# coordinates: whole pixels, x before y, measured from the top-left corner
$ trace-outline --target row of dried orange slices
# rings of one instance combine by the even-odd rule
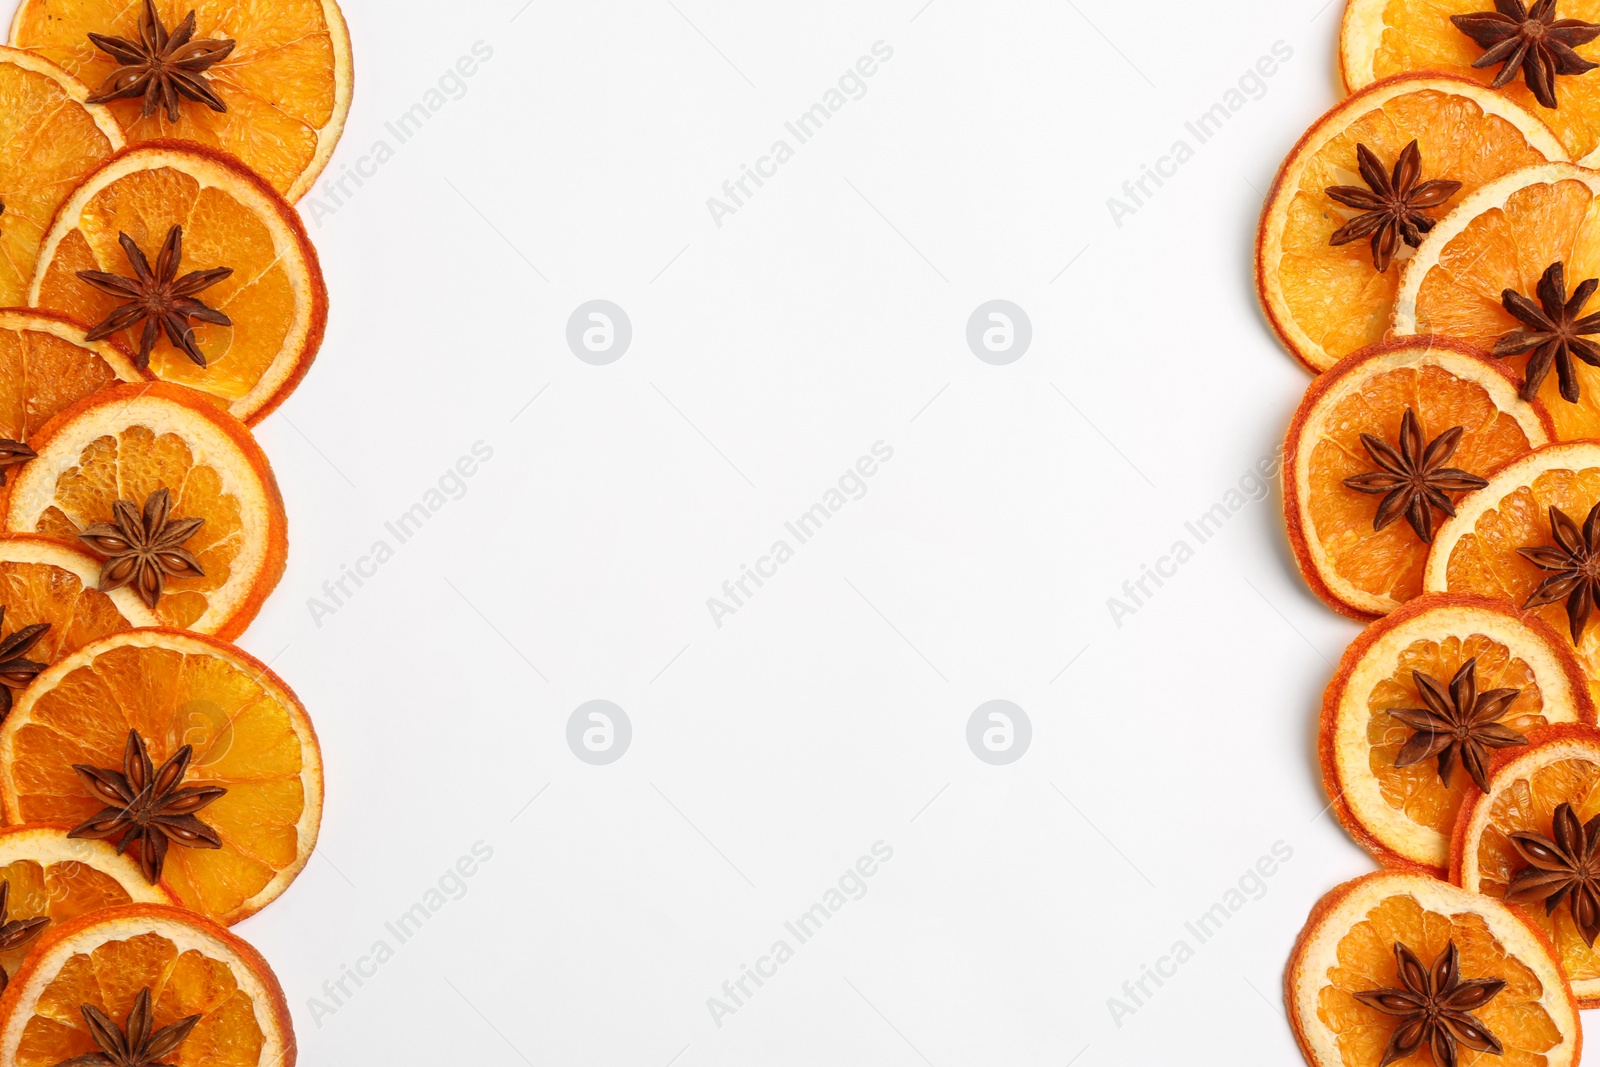
[[[328,301],[316,253],[291,203],[309,190],[328,161],[349,112],[352,79],[349,34],[335,0],[21,0],[0,59],[0,600],[0,898],[0,1063],[44,1067],[65,1063],[293,1065],[296,1045],[283,992],[261,955],[225,930],[278,898],[309,861],[320,823],[324,782],[318,741],[300,700],[267,666],[227,642],[245,631],[284,572],[288,544],[284,509],[270,465],[248,429],[282,403],[305,375],[322,341]]]
[[[1600,347],[1586,339],[1600,328],[1600,194],[1600,85],[1600,0],[1346,0],[1339,61],[1349,95],[1307,131],[1283,165],[1264,207],[1256,247],[1257,290],[1269,323],[1287,349],[1314,374],[1284,442],[1284,515],[1294,555],[1309,588],[1335,611],[1369,624],[1346,652],[1325,695],[1318,735],[1324,786],[1339,823],[1386,869],[1335,888],[1314,909],[1288,964],[1284,988],[1295,1038],[1313,1067],[1381,1067],[1393,1062],[1578,1064],[1582,1051],[1579,1009],[1600,1003],[1600,727]]]

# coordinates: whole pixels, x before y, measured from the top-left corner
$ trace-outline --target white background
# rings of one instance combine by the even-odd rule
[[[531,0],[344,0],[356,52],[356,104],[327,178],[303,205],[331,288],[332,318],[319,361],[296,395],[259,429],[287,500],[293,542],[288,575],[242,644],[274,665],[308,704],[326,748],[329,796],[318,856],[287,896],[239,929],[270,958],[291,998],[304,1064],[1023,1065],[1298,1063],[1281,1005],[1281,969],[1307,910],[1326,889],[1373,866],[1328,816],[1314,757],[1315,712],[1333,664],[1355,631],[1306,593],[1284,548],[1276,485],[1202,547],[1185,528],[1273,452],[1307,379],[1266,330],[1253,298],[1251,253],[1259,207],[1284,152],[1338,96],[1334,48],[1340,4],[1301,0],[1126,4],[953,0]],[[742,608],[716,626],[706,604],[881,440],[894,458]],[[720,228],[705,202],[760,157],[879,40],[894,57]],[[720,1027],[706,1003],[751,965],[877,841],[894,857]],[[479,441],[494,457],[335,613],[315,618],[309,601],[359,559]],[[969,315],[989,299],[1013,300],[1032,318],[1033,346],[1009,367],[981,363],[964,339]],[[633,322],[632,347],[609,367],[580,362],[564,340],[568,316],[592,298],[617,302]],[[614,700],[632,720],[632,748],[609,767],[582,763],[566,745],[567,717],[591,699]],[[1025,708],[1035,736],[1018,763],[990,767],[967,748],[967,718],[992,698]],[[494,856],[403,946],[386,929],[480,841]],[[1206,145],[1184,131],[1281,40],[1293,54]],[[1293,855],[1206,945],[1185,931],[1279,843]],[[387,129],[481,41],[494,53],[405,145]],[[1106,203],[1182,137],[1196,154],[1119,227]],[[1196,554],[1119,627],[1106,603],[1183,538]],[[1115,1020],[1107,1001],[1184,939],[1196,952],[1135,1012]],[[337,1003],[325,989],[383,940],[398,951]],[[362,186],[329,187],[383,139],[396,151]]]

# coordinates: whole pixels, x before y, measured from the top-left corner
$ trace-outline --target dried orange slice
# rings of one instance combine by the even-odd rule
[[[1482,70],[1471,67],[1485,51],[1450,21],[1450,16],[1480,13],[1494,8],[1484,0],[1348,0],[1340,34],[1340,67],[1346,87],[1354,92],[1389,76],[1411,71],[1442,72],[1488,85],[1500,71],[1499,64]],[[1528,89],[1520,73],[1499,91],[1550,125],[1573,159],[1582,159],[1600,147],[1600,78],[1563,76],[1556,79],[1558,108],[1545,108]],[[1595,0],[1561,0],[1556,16],[1600,23],[1600,3]],[[1590,61],[1600,61],[1600,42],[1577,46],[1577,53]]]
[[[1379,1067],[1396,1029],[1407,1021],[1367,1005],[1357,994],[1402,987],[1394,945],[1403,945],[1427,967],[1455,945],[1461,980],[1500,979],[1506,985],[1486,1003],[1471,1012],[1503,1046],[1503,1060],[1462,1050],[1459,1063],[1483,1066],[1498,1062],[1574,1067],[1581,1061],[1582,1035],[1576,999],[1549,946],[1537,929],[1503,903],[1422,874],[1385,871],[1352,880],[1332,890],[1315,906],[1297,942],[1285,973],[1286,1004],[1298,1044],[1311,1067]],[[1428,1064],[1424,1051],[1407,1063]]]
[[[63,312],[84,323],[102,324],[123,302],[79,279],[80,270],[134,277],[121,237],[125,233],[151,264],[175,227],[181,227],[182,253],[179,275],[230,267],[233,275],[204,290],[203,303],[229,317],[232,326],[191,323],[206,366],[199,366],[163,334],[155,345],[149,364],[158,377],[199,389],[241,419],[255,423],[281,403],[305,375],[321,344],[327,316],[327,295],[317,256],[294,209],[236,161],[215,152],[179,142],[151,142],[126,149],[88,176],[62,205],[44,239],[28,298],[29,304]],[[131,351],[140,351],[140,326],[117,334]]]
[[[1497,763],[1487,795],[1474,790],[1472,799],[1462,807],[1453,837],[1450,879],[1469,891],[1504,899],[1511,881],[1529,864],[1510,840],[1510,834],[1529,832],[1551,838],[1556,808],[1568,803],[1582,824],[1600,814],[1600,731],[1588,726],[1559,726],[1540,732],[1533,746],[1508,753]],[[1510,904],[1538,927],[1552,944],[1583,1008],[1600,1007],[1600,951],[1589,947],[1575,925],[1571,908],[1559,906],[1551,913],[1542,903]]]
[[[0,828],[0,880],[8,884],[8,919],[21,920],[44,916],[58,925],[97,911],[133,903],[176,905],[179,901],[162,885],[151,886],[142,876],[138,865],[106,842],[69,839],[64,828],[34,825]],[[0,965],[8,975],[15,973],[26,951],[0,952]]]
[[[26,1067],[49,1067],[100,1052],[82,1016],[86,1004],[123,1029],[141,994],[148,990],[152,1032],[197,1015],[201,1016],[177,1051],[163,1057],[164,1062],[211,1067],[294,1067],[297,1051],[290,1015],[280,985],[268,964],[254,948],[219,926],[185,910],[149,904],[132,904],[90,914],[45,932],[0,999],[0,1062]]]
[[[1361,212],[1330,199],[1325,190],[1336,185],[1366,187],[1357,171],[1357,144],[1372,150],[1387,173],[1413,139],[1419,144],[1422,180],[1444,179],[1460,182],[1462,187],[1443,204],[1426,212],[1436,220],[1483,184],[1519,168],[1566,157],[1558,141],[1540,121],[1500,95],[1471,81],[1431,75],[1394,78],[1342,101],[1314,124],[1283,163],[1262,213],[1256,248],[1256,289],[1269,321],[1288,350],[1313,372],[1325,370],[1341,358],[1386,336],[1402,262],[1377,272],[1367,240],[1331,245],[1333,233]]]
[[[162,382],[105,388],[56,417],[32,442],[38,454],[15,475],[2,524],[5,531],[43,534],[72,544],[85,529],[113,520],[118,499],[142,509],[150,496],[164,489],[172,493],[172,519],[204,518],[205,523],[182,545],[199,560],[204,577],[169,577],[155,610],[162,624],[233,638],[246,628],[284,572],[287,552],[286,517],[269,462],[245,426],[192,391]]]
[[[1549,440],[1548,418],[1540,406],[1519,400],[1513,380],[1494,362],[1456,341],[1414,338],[1382,343],[1351,355],[1317,378],[1308,389],[1289,429],[1285,445],[1284,508],[1289,537],[1300,571],[1313,591],[1336,611],[1361,620],[1383,615],[1420,592],[1428,545],[1402,514],[1395,513],[1381,530],[1374,528],[1387,494],[1359,491],[1344,482],[1381,469],[1362,444],[1364,433],[1399,448],[1407,412],[1412,412],[1426,442],[1458,427],[1463,429],[1453,453],[1435,466],[1484,476]],[[1430,507],[1428,520],[1436,524],[1445,513]]]
[[[1474,791],[1471,776],[1458,757],[1452,757],[1450,782],[1444,783],[1435,757],[1401,767],[1398,758],[1417,730],[1394,716],[1395,711],[1429,707],[1418,689],[1417,672],[1445,687],[1470,661],[1478,693],[1510,688],[1517,692],[1496,721],[1523,736],[1554,723],[1594,723],[1597,715],[1584,676],[1567,643],[1539,617],[1505,601],[1445,594],[1422,596],[1364,630],[1347,650],[1324,697],[1318,741],[1323,780],[1337,818],[1353,838],[1385,865],[1443,876],[1449,860],[1449,837],[1463,798]]]
[[[194,37],[235,41],[232,51],[200,74],[227,110],[219,113],[194,100],[181,99],[178,122],[171,121],[164,107],[146,117],[141,99],[118,100],[108,104],[134,143],[173,136],[220,149],[240,158],[293,202],[310,189],[325,166],[343,130],[351,102],[353,67],[349,34],[335,0],[277,0],[269,4],[241,4],[227,0],[155,0],[154,9],[165,31],[175,31],[191,10],[196,19]],[[90,42],[90,32],[139,41],[143,0],[23,0],[12,22],[10,44],[49,57],[99,91],[120,63]]]
[[[65,408],[113,382],[149,380],[149,375],[136,369],[126,351],[112,341],[86,341],[86,328],[61,314],[0,307],[0,438],[26,442],[42,425]]]
[[[129,588],[102,593],[97,590],[100,561],[89,553],[54,540],[35,536],[0,536],[0,605],[5,607],[2,632],[8,635],[21,627],[47,622],[52,627],[28,653],[29,658],[49,665],[97,639],[129,629],[159,625],[159,621]]]
[[[107,108],[86,103],[90,90],[74,76],[43,57],[11,48],[0,48],[0,146],[0,236],[0,306],[24,305],[40,245],[58,207],[78,182],[125,144],[120,126]]]
[[[1548,509],[1553,506],[1580,524],[1600,497],[1600,441],[1548,445],[1512,463],[1490,478],[1489,485],[1458,501],[1457,514],[1440,528],[1429,556],[1423,582],[1425,591],[1462,593],[1505,598],[1521,606],[1548,575],[1516,550],[1553,544]],[[1575,649],[1593,694],[1600,700],[1600,626],[1590,626]],[[1561,602],[1534,609],[1564,640],[1571,644],[1569,619]]]
[[[1569,164],[1553,163],[1521,170],[1486,185],[1465,199],[1426,236],[1404,270],[1396,299],[1393,332],[1399,336],[1429,332],[1454,337],[1489,351],[1506,334],[1525,327],[1501,305],[1505,289],[1535,299],[1540,278],[1553,263],[1563,262],[1570,296],[1583,280],[1600,276],[1600,173]],[[1600,370],[1574,359],[1580,399],[1570,403],[1559,394],[1558,373],[1548,372],[1537,393],[1550,412],[1560,441],[1600,436]],[[1516,355],[1505,360],[1521,373],[1527,358]],[[1600,302],[1590,301],[1586,313],[1600,312]]]
[[[295,695],[265,665],[222,641],[169,630],[138,630],[112,636],[89,645],[45,671],[21,696],[0,730],[0,804],[8,822],[43,822],[79,826],[108,806],[72,769],[75,764],[122,771],[130,731],[137,731],[157,767],[186,745],[194,750],[182,786],[219,787],[228,791],[197,814],[220,838],[220,848],[172,846],[166,851],[163,879],[186,906],[228,925],[255,913],[283,893],[308,861],[318,833],[323,797],[321,754],[311,723]]]

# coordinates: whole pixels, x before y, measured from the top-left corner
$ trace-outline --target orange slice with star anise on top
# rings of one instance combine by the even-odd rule
[[[1314,124],[1284,162],[1263,209],[1257,239],[1255,267],[1258,295],[1271,325],[1290,352],[1311,371],[1324,371],[1344,356],[1385,338],[1404,260],[1434,222],[1484,184],[1518,168],[1566,157],[1554,135],[1535,117],[1493,91],[1471,82],[1437,75],[1415,75],[1386,81],[1342,101]]]
[[[218,925],[183,909],[150,904],[131,904],[90,914],[46,929],[0,999],[0,1061],[18,1067],[58,1067],[63,1064],[175,1064],[214,1067],[294,1067],[297,1052],[291,1019],[281,986],[266,961],[253,947]]]
[[[291,690],[263,664],[225,642],[171,630],[135,630],[94,642],[41,673],[19,698],[0,730],[0,809],[9,823],[46,822],[70,827],[72,838],[111,842],[137,862],[149,884],[165,883],[185,905],[226,925],[241,921],[279,897],[304,868],[317,839],[324,789],[320,750],[308,716]]]
[[[1519,400],[1513,378],[1483,354],[1451,340],[1417,338],[1380,344],[1345,359],[1311,383],[1285,438],[1284,505],[1288,535],[1303,577],[1320,598],[1340,613],[1363,620],[1385,614],[1419,593],[1430,542],[1463,494],[1482,485],[1487,475],[1549,439],[1548,419],[1540,405]]]
[[[160,141],[133,146],[92,172],[64,202],[44,240],[29,294],[29,304],[61,312],[92,326],[90,336],[116,338],[158,377],[197,389],[241,419],[255,423],[283,402],[306,374],[321,344],[327,317],[327,294],[317,257],[298,215],[282,198],[234,159],[193,144]]]
[[[1376,1067],[1391,1062],[1489,1064],[1500,1062],[1575,1067],[1581,1062],[1582,1036],[1578,1003],[1546,939],[1521,915],[1496,900],[1425,875],[1387,871],[1355,879],[1329,892],[1314,908],[1299,937],[1285,973],[1285,998],[1291,1025],[1303,1055],[1312,1067]]]
[[[1340,34],[1340,67],[1346,87],[1353,93],[1385,78],[1411,71],[1443,72],[1488,86],[1499,82],[1499,92],[1550,125],[1572,158],[1589,162],[1600,143],[1600,80],[1590,70],[1600,58],[1600,39],[1577,23],[1600,24],[1600,0],[1365,0],[1348,0]]]
[[[162,624],[232,637],[244,631],[284,572],[287,553],[286,516],[269,463],[245,425],[190,390],[163,382],[106,388],[57,416],[32,441],[38,455],[15,474],[0,527],[9,532],[40,534],[90,550],[102,559],[97,588],[134,591]]]
[[[122,124],[130,143],[178,137],[238,156],[292,202],[309,190],[323,170],[344,128],[351,101],[353,66],[348,31],[336,0],[277,0],[268,4],[243,4],[222,0],[22,0],[11,24],[10,44],[50,58],[88,84]]]

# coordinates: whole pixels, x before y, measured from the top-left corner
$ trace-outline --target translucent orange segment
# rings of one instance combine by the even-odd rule
[[[197,298],[233,319],[234,327],[194,323],[197,342],[208,363],[202,369],[162,336],[152,353],[151,368],[160,378],[199,389],[222,404],[246,395],[279,356],[298,318],[293,282],[260,215],[220,188],[201,188],[197,180],[171,167],[135,172],[110,183],[85,205],[78,228],[68,234],[44,275],[37,305],[64,312],[86,323],[99,323],[119,305],[118,299],[87,286],[77,276],[77,271],[96,270],[127,276],[132,271],[118,237],[125,232],[153,262],[173,224],[184,227],[182,273],[230,266],[235,273]],[[118,335],[137,351],[141,326]]]
[[[1449,591],[1503,597],[1521,605],[1542,582],[1546,574],[1516,552],[1520,548],[1554,544],[1547,509],[1553,505],[1581,524],[1594,504],[1600,501],[1600,469],[1552,470],[1539,474],[1530,485],[1518,488],[1478,518],[1471,533],[1463,535],[1452,550],[1445,569]],[[1589,626],[1575,650],[1595,692],[1600,675],[1600,626]],[[1571,636],[1563,602],[1536,609],[1559,634]]]
[[[45,865],[30,859],[0,866],[0,879],[9,885],[8,917],[11,921],[46,916],[57,924],[82,915],[131,902],[131,896],[114,878],[83,863],[70,861]],[[9,974],[14,974],[26,955],[25,949],[0,953],[0,965]]]
[[[1369,766],[1380,787],[1384,800],[1411,820],[1448,836],[1463,797],[1471,787],[1471,779],[1457,760],[1448,787],[1440,782],[1436,759],[1398,769],[1394,764],[1400,750],[1414,731],[1391,715],[1390,711],[1427,708],[1416,689],[1415,672],[1420,672],[1445,686],[1469,659],[1477,659],[1476,675],[1479,692],[1505,687],[1521,690],[1500,722],[1523,734],[1546,725],[1541,691],[1531,668],[1501,644],[1481,635],[1451,636],[1440,642],[1419,639],[1402,651],[1395,673],[1377,684],[1368,696]]]
[[[1403,943],[1428,965],[1453,941],[1460,955],[1459,966],[1462,979],[1497,977],[1507,982],[1504,989],[1475,1014],[1505,1046],[1504,1057],[1489,1058],[1464,1049],[1460,1062],[1466,1067],[1512,1064],[1533,1065],[1545,1063],[1542,1054],[1563,1040],[1556,1024],[1539,1002],[1544,990],[1534,971],[1503,948],[1480,916],[1470,913],[1451,917],[1425,909],[1408,894],[1384,899],[1342,937],[1336,950],[1337,964],[1328,970],[1328,984],[1320,991],[1318,1016],[1336,1036],[1346,1067],[1378,1067],[1397,1020],[1359,1002],[1353,993],[1400,986],[1393,945]]]
[[[1461,182],[1463,187],[1444,205],[1429,212],[1441,219],[1456,203],[1488,181],[1520,168],[1547,161],[1512,123],[1486,114],[1470,99],[1431,89],[1397,96],[1349,125],[1310,158],[1292,199],[1282,239],[1283,254],[1278,266],[1278,283],[1296,324],[1336,359],[1382,339],[1388,328],[1405,252],[1382,274],[1375,271],[1368,239],[1332,246],[1331,235],[1359,212],[1330,199],[1324,190],[1337,184],[1366,188],[1357,170],[1356,145],[1365,144],[1390,169],[1411,140],[1417,140],[1423,163],[1421,180],[1444,178]]]
[[[118,380],[112,368],[96,353],[49,334],[30,330],[0,329],[0,437],[26,442],[45,422],[72,404]]]
[[[1417,292],[1416,311],[1418,332],[1440,332],[1489,350],[1504,335],[1525,326],[1503,309],[1502,299],[1506,288],[1534,298],[1540,278],[1554,262],[1564,263],[1569,294],[1584,279],[1600,276],[1600,206],[1585,183],[1569,180],[1550,184],[1533,184],[1510,194],[1503,208],[1490,208],[1472,220],[1441,251],[1438,264],[1428,271]],[[1575,360],[1580,388],[1580,403],[1569,403],[1560,396],[1557,376],[1552,370],[1538,392],[1555,422],[1558,440],[1574,440],[1600,436],[1600,370]],[[1519,374],[1526,365],[1526,357],[1516,356],[1505,362]],[[1590,302],[1588,314],[1600,310],[1600,303]]]
[[[261,891],[278,873],[296,861],[299,843],[297,825],[306,809],[303,751],[288,709],[238,665],[216,656],[181,653],[172,649],[126,646],[105,651],[35,699],[30,720],[16,731],[13,769],[23,821],[80,822],[104,806],[88,794],[71,769],[74,763],[120,768],[129,729],[138,730],[158,763],[186,743],[196,750],[186,784],[223,786],[229,792],[204,810],[203,820],[219,832],[225,846],[220,850],[172,848],[163,877],[185,903],[209,915],[226,915]]]
[[[202,517],[206,522],[184,546],[198,557],[206,576],[195,578],[169,578],[156,612],[165,625],[185,629],[207,611],[206,594],[225,585],[245,535],[240,500],[223,489],[221,477],[212,466],[196,462],[188,444],[176,434],[155,435],[148,427],[134,425],[117,435],[95,439],[81,454],[79,463],[58,478],[54,505],[44,510],[35,532],[73,543],[82,529],[113,519],[113,503],[120,498],[141,507],[150,494],[164,487],[173,492],[172,518]]]
[[[3,223],[0,227],[0,306],[24,307],[42,239],[58,207],[82,178],[113,152],[116,147],[97,125],[87,109],[73,100],[55,79],[0,59],[0,145],[0,200],[4,205]]]
[[[0,561],[0,602],[6,609],[0,632],[7,636],[22,627],[46,622],[52,627],[27,655],[36,662],[53,663],[93,640],[129,629],[129,624],[109,597],[92,587],[87,587],[78,576],[62,568],[43,563]]]
[[[219,114],[200,104],[185,100],[179,123],[170,123],[163,109],[149,118],[142,117],[142,101],[119,101],[109,105],[132,142],[175,137],[218,148],[240,158],[285,194],[316,157],[320,131],[330,122],[336,107],[335,51],[321,0],[276,0],[246,3],[229,0],[156,0],[156,9],[170,31],[193,9],[199,37],[228,38],[238,42],[233,54],[204,73],[229,110]],[[51,58],[96,89],[118,67],[114,59],[87,43],[87,32],[137,39],[140,4],[117,0],[28,0],[13,28],[13,43]]]
[[[1372,64],[1376,80],[1403,72],[1425,70],[1443,72],[1489,84],[1501,68],[1475,69],[1471,66],[1485,51],[1448,21],[1450,15],[1478,13],[1493,7],[1482,0],[1389,0],[1383,11],[1384,30]],[[1590,76],[1561,76],[1557,78],[1558,109],[1546,109],[1535,99],[1520,75],[1500,90],[1551,127],[1575,161],[1600,146],[1600,79]],[[1557,16],[1600,23],[1600,0],[1561,0]],[[1577,47],[1578,54],[1593,62],[1600,62],[1600,43],[1593,42]]]
[[[165,937],[152,933],[106,943],[68,959],[52,982],[42,992],[33,1017],[25,1024],[16,1062],[19,1067],[55,1067],[66,1060],[98,1051],[83,1022],[80,1009],[85,1004],[98,1008],[120,1024],[124,1022],[140,991],[150,988],[154,1029],[158,1029],[195,1014],[203,1017],[171,1062],[183,1067],[257,1067],[265,1041],[249,998],[241,991],[229,965],[195,950],[183,951]]]
[[[1481,476],[1528,452],[1531,444],[1514,417],[1499,410],[1483,387],[1433,365],[1420,368],[1407,367],[1376,374],[1334,405],[1326,420],[1326,432],[1313,446],[1306,502],[1318,537],[1335,572],[1364,592],[1402,602],[1420,594],[1428,547],[1403,519],[1374,531],[1374,518],[1384,497],[1359,493],[1343,484],[1345,479],[1378,469],[1360,442],[1361,434],[1370,434],[1390,444],[1397,443],[1405,410],[1415,410],[1428,441],[1458,425],[1465,429],[1451,464]]]

